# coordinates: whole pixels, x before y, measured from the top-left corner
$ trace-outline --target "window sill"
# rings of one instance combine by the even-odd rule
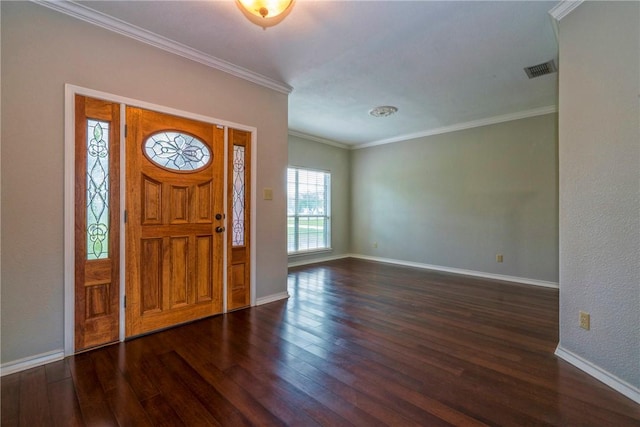
[[[298,257],[302,256],[319,254],[332,252],[334,250],[331,248],[324,248],[320,249],[316,249],[304,251],[290,252],[288,253],[288,257]]]

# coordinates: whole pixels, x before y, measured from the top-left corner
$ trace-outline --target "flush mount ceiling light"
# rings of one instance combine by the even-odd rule
[[[376,117],[387,117],[394,114],[398,111],[398,108],[394,106],[379,106],[369,111],[369,115]]]
[[[273,26],[281,22],[290,12],[293,6],[294,0],[236,0],[236,4],[246,17],[255,24],[264,28]]]

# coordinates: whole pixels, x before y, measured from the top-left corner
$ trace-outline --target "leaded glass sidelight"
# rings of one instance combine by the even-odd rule
[[[87,174],[86,201],[87,205],[86,214],[87,238],[87,260],[104,259],[109,257],[109,132],[109,122],[88,119],[87,124],[87,162],[86,166]]]
[[[171,131],[166,131],[152,135],[145,141],[144,148],[145,155],[154,163],[161,167],[176,171],[191,172],[197,171],[204,168],[209,164],[211,157],[211,152],[208,146],[200,140],[190,135],[183,133]]]
[[[233,145],[233,191],[232,214],[232,246],[241,246],[245,245],[245,146]]]

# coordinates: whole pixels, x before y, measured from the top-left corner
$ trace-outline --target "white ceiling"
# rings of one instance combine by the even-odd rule
[[[558,2],[532,1],[461,2],[455,1],[297,1],[289,16],[279,25],[264,30],[248,21],[232,0],[220,1],[81,1],[82,5],[192,48],[208,56],[231,63],[294,88],[289,97],[289,130],[349,145],[359,145],[429,132],[433,130],[557,105],[557,73],[529,80],[522,68],[557,58],[557,47],[548,11]],[[383,118],[369,117],[368,110],[379,105],[395,105],[400,110],[394,116]]]

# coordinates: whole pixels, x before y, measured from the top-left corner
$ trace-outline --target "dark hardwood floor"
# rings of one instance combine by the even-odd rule
[[[558,294],[556,290],[466,277],[350,259],[290,269],[289,278],[290,299],[218,316],[79,355],[2,378],[2,426],[126,426],[285,425],[366,426],[389,425],[401,426],[482,425],[517,426],[640,426],[640,406],[553,355],[558,339]]]

